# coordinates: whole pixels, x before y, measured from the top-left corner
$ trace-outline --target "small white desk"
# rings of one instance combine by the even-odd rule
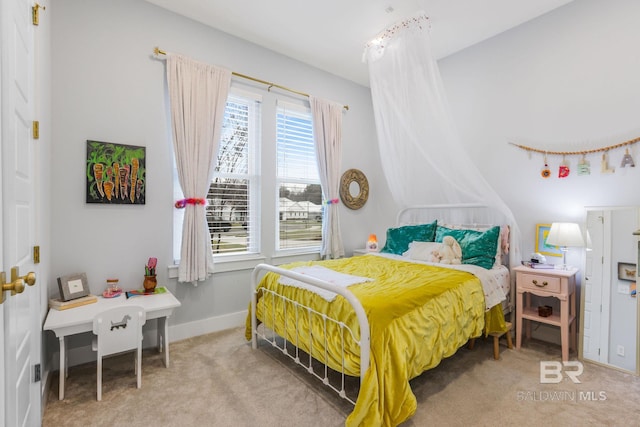
[[[175,308],[182,304],[167,289],[166,293],[131,297],[127,299],[124,293],[116,298],[104,298],[100,295],[97,302],[65,310],[50,309],[47,316],[43,329],[53,331],[59,340],[60,355],[59,390],[59,399],[64,400],[64,384],[67,373],[66,346],[65,337],[71,335],[93,331],[93,319],[96,314],[104,310],[123,305],[135,305],[143,307],[146,312],[146,320],[158,319],[157,329],[159,350],[164,352],[165,366],[169,368],[169,353],[168,320]]]

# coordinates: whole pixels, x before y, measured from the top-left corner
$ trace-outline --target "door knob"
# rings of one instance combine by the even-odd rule
[[[16,294],[21,293],[23,292],[25,287],[23,278],[19,278],[11,282],[3,284],[2,287],[3,291],[5,291],[10,290],[12,295],[12,296]]]
[[[36,283],[36,277],[34,272],[30,272],[23,276],[19,276],[18,269],[17,267],[13,267],[11,271],[11,278],[12,282],[18,279],[22,279],[27,285],[32,286]]]
[[[4,291],[11,291],[11,295],[13,296],[24,291],[26,282],[30,287],[34,285],[36,281],[35,272],[30,272],[24,276],[19,276],[18,268],[14,266],[11,270],[11,282],[6,282],[6,272],[0,272],[0,283],[2,287],[0,294],[0,304],[4,303],[5,297]]]
[[[0,283],[2,287],[0,294],[0,304],[4,302],[5,298],[5,291],[10,290],[12,295],[23,292],[24,288],[24,280],[21,278],[17,278],[17,279],[6,284],[6,273],[1,271],[0,276]]]

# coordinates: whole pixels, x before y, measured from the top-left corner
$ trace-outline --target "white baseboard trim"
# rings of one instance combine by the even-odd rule
[[[248,309],[242,311],[223,315],[186,323],[184,323],[169,327],[169,342],[173,342],[182,340],[197,336],[229,329],[245,325]]]

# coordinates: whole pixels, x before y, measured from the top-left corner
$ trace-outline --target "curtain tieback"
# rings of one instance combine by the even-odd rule
[[[337,204],[339,203],[339,199],[337,198],[333,198],[335,199],[326,200],[324,203],[324,204],[329,205],[333,204]]]
[[[206,199],[202,198],[184,198],[186,199],[182,199],[175,202],[175,206],[177,209],[181,209],[186,207],[186,205],[206,205],[207,203]]]

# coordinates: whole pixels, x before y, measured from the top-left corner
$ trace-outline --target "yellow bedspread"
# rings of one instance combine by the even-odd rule
[[[346,426],[395,426],[409,418],[416,411],[417,401],[410,388],[409,380],[438,365],[443,358],[451,356],[472,337],[481,336],[485,323],[485,310],[483,289],[478,278],[467,272],[373,256],[361,256],[344,259],[288,264],[285,268],[317,264],[340,272],[375,279],[348,288],[363,305],[370,324],[371,346],[370,366],[361,382],[361,388],[353,411],[346,420]],[[323,335],[319,319],[312,319],[313,346],[310,350],[309,335],[298,329],[296,338],[295,310],[291,304],[284,304],[267,296],[259,300],[257,311],[259,320],[278,333],[336,370],[341,371],[342,360],[340,356],[341,340],[337,327],[329,325],[328,334],[329,347],[339,349],[325,360]],[[356,316],[347,301],[341,296],[330,302],[307,290],[278,284],[278,275],[269,272],[261,282],[260,287],[277,288],[290,298],[332,317],[341,319],[359,335]],[[347,346],[345,371],[348,375],[359,376],[359,350],[348,336],[344,338]],[[500,305],[487,312],[487,319],[493,329],[505,327]],[[298,320],[307,331],[309,322],[308,316],[298,316]],[[250,315],[247,320],[246,338],[251,339]]]

